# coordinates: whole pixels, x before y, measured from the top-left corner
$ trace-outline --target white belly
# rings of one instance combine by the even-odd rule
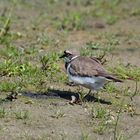
[[[73,76],[69,76],[69,80],[74,82],[75,83],[83,86],[90,89],[94,90],[98,90],[99,89],[105,84],[106,80],[104,77],[83,77]]]
[[[68,76],[70,81],[83,86],[92,90],[97,90],[101,88],[106,83],[107,79],[104,77],[98,76],[100,77],[91,76],[93,77],[82,77],[69,75],[71,74],[68,72],[68,68],[67,70]]]

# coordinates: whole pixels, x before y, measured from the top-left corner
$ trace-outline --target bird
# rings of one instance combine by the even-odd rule
[[[60,57],[60,58],[64,58],[65,66],[66,71],[70,82],[72,82],[78,85],[80,85],[84,87],[89,89],[89,93],[90,95],[91,91],[97,91],[103,87],[108,81],[117,82],[123,82],[123,81],[117,78],[114,74],[110,73],[106,70],[105,69],[99,60],[95,57],[89,57],[77,55],[68,50],[64,50],[64,52]]]

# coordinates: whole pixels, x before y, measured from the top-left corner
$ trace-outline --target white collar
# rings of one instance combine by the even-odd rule
[[[65,63],[70,63],[71,62],[78,57],[80,56],[75,56],[70,60],[66,58],[64,59],[65,61]]]
[[[75,56],[70,60],[72,61],[78,57],[80,56]]]

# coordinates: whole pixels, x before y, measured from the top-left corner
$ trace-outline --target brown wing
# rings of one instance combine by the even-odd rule
[[[72,75],[76,75],[84,77],[89,76],[89,77],[96,76],[102,76],[107,78],[108,79],[112,80],[116,82],[120,82],[121,80],[118,79],[112,76],[114,75],[110,74],[107,72],[106,71],[101,64],[100,61],[96,60],[96,58],[93,58],[83,57],[82,56],[77,58],[71,62],[70,71],[70,72]]]
[[[89,57],[98,63],[101,64],[101,61],[96,57]]]
[[[82,57],[83,56],[79,57],[72,61],[71,64],[70,70],[71,74],[75,75],[84,76],[82,77],[89,76],[97,76],[99,75],[99,71],[100,72],[104,73],[105,71],[102,65],[94,58]]]

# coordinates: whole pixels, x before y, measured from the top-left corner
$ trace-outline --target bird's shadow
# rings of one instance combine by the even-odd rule
[[[68,100],[71,100],[72,96],[75,96],[77,100],[80,100],[80,98],[79,94],[74,92],[68,91],[64,91],[52,89],[50,89],[46,92],[40,93],[36,93],[28,91],[23,92],[22,95],[28,97],[38,99],[43,99],[56,98],[60,98]],[[98,102],[102,104],[106,104],[108,105],[113,104],[109,101],[106,101],[102,99],[99,99],[95,97],[90,95],[86,95],[84,99],[83,100],[83,101],[88,102]]]

